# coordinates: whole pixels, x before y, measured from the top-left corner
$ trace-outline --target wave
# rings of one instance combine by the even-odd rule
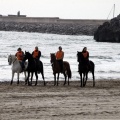
[[[10,76],[9,80],[10,78],[11,80],[11,66],[8,66],[8,63],[7,58],[9,54],[15,54],[17,50],[18,47],[21,47],[25,52],[25,50],[31,52],[33,51],[35,46],[37,45],[41,51],[42,55],[41,58],[40,58],[44,65],[45,75],[47,80],[52,79],[53,79],[53,72],[51,67],[50,58],[50,53],[54,53],[58,50],[58,46],[61,45],[65,54],[64,59],[64,60],[69,62],[70,64],[71,69],[72,73],[72,78],[73,80],[80,79],[79,73],[77,72],[78,68],[77,56],[77,51],[82,51],[83,47],[87,47],[90,54],[90,60],[92,60],[95,64],[95,75],[97,79],[102,78],[115,78],[119,77],[120,71],[119,61],[120,59],[120,54],[119,52],[120,44],[114,44],[114,47],[112,43],[100,43],[96,42],[93,38],[93,36],[79,36],[63,35],[47,34],[37,33],[17,32],[7,32],[1,31],[3,32],[0,32],[1,37],[0,42],[1,43],[3,47],[0,47],[0,52],[1,50],[0,57],[0,69],[1,73],[0,80],[4,80],[2,79]]]

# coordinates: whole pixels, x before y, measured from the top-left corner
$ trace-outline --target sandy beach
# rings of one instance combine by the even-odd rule
[[[81,89],[79,81],[70,81],[70,85],[63,86],[63,81],[59,81],[59,86],[53,86],[53,81],[51,82],[47,82],[47,86],[43,86],[43,82],[41,81],[40,80],[37,86],[25,86],[23,81],[19,83],[21,84],[17,85],[15,81],[12,86],[11,84],[10,86],[10,82],[0,82],[0,120],[34,120],[38,119],[45,120],[70,120],[91,119],[120,119],[120,80],[97,80],[96,82],[96,86],[92,88],[92,81],[88,81],[86,87]]]

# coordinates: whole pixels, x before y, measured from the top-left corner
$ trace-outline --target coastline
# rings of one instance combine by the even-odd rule
[[[10,82],[0,82],[0,110],[1,108],[0,115],[0,119],[3,120],[8,119],[17,120],[15,119],[24,120],[46,119],[49,120],[67,120],[72,119],[70,120],[89,119],[119,119],[120,117],[120,85],[120,80],[114,80],[110,79],[112,80],[100,80],[96,81],[96,86],[92,88],[92,81],[87,81],[87,83],[86,87],[82,88],[80,86],[80,81],[70,81],[70,85],[69,86],[67,85],[63,86],[63,81],[59,81],[59,86],[53,86],[53,81],[47,81],[47,85],[43,87],[43,81],[38,82],[38,86],[25,86],[23,81],[18,86],[14,81],[12,86],[11,84],[10,86]]]
[[[58,17],[30,17],[22,16],[10,15],[8,16],[0,16],[0,31],[9,31],[26,32],[30,32],[47,33],[53,34],[70,35],[94,35],[94,33],[100,25],[101,25],[105,22],[110,20],[96,19],[61,19]]]

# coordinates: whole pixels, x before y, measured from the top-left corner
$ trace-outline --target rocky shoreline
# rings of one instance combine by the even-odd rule
[[[0,31],[13,31],[24,32],[24,31],[28,32],[32,32],[47,33],[57,34],[68,35],[94,35],[94,33],[97,29],[99,25],[95,24],[76,24],[78,23],[74,24],[70,23],[69,24],[61,23],[26,23],[10,22],[0,22]]]
[[[95,31],[94,35],[94,39],[99,42],[113,42],[120,43],[120,15],[118,15],[118,16],[110,20],[110,22],[106,22],[102,24],[104,25],[100,25],[96,31]]]

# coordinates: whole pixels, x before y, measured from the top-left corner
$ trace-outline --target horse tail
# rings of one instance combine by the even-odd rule
[[[93,72],[95,70],[95,66],[94,61],[93,63],[90,59],[90,63],[91,69]]]
[[[43,64],[41,60],[40,62],[40,72],[43,73],[44,71]]]
[[[66,67],[68,78],[71,78],[72,77],[72,73],[70,68],[70,64],[67,62],[66,63]]]
[[[70,67],[69,68],[68,73],[68,77],[71,78],[72,77],[72,73]]]

